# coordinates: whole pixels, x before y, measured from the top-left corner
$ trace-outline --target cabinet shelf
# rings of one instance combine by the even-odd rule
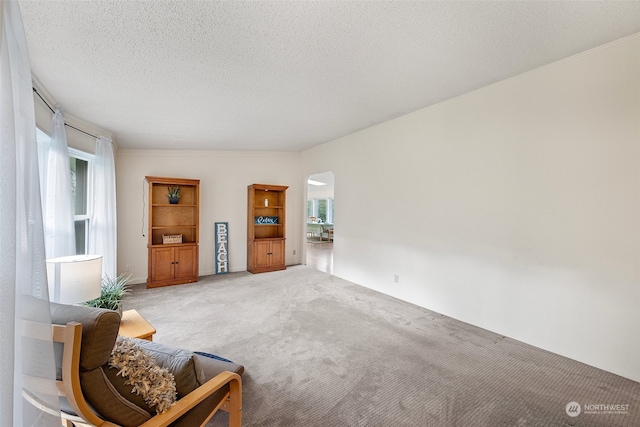
[[[150,248],[170,247],[183,246],[193,246],[198,244],[194,242],[184,242],[184,241],[181,243],[159,244],[151,244],[147,246]]]
[[[158,207],[177,208],[190,208],[197,207],[197,205],[193,204],[171,204],[162,203],[158,204],[153,204],[152,207]]]

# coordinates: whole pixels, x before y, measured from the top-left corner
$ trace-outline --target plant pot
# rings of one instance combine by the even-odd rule
[[[169,203],[172,204],[178,204],[179,198],[177,197],[169,197]]]

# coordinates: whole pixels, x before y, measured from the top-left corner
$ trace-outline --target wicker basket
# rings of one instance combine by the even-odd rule
[[[162,236],[163,242],[163,244],[171,244],[182,243],[182,234],[179,234],[175,235],[164,235]]]

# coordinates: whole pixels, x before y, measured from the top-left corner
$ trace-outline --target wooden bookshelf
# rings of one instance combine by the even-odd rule
[[[285,269],[286,211],[286,191],[289,186],[283,186],[263,184],[253,184],[248,186],[247,255],[247,270],[252,273],[259,273]]]
[[[189,179],[146,176],[149,187],[149,218],[148,241],[148,273],[147,288],[194,282],[198,281],[199,265],[199,180]],[[177,204],[170,204],[168,197],[168,188],[180,186],[180,197]],[[181,242],[171,243],[164,243],[170,240],[168,236],[181,236]]]

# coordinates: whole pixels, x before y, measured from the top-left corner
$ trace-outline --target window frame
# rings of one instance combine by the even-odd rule
[[[85,221],[84,240],[84,251],[82,254],[87,254],[91,237],[90,230],[91,222],[93,218],[93,175],[93,170],[95,159],[95,155],[68,146],[69,157],[85,161],[87,162],[86,202],[87,204],[85,214],[77,215],[74,212],[74,225],[81,221]],[[80,255],[81,253],[78,253],[78,248],[76,248],[76,253]]]

